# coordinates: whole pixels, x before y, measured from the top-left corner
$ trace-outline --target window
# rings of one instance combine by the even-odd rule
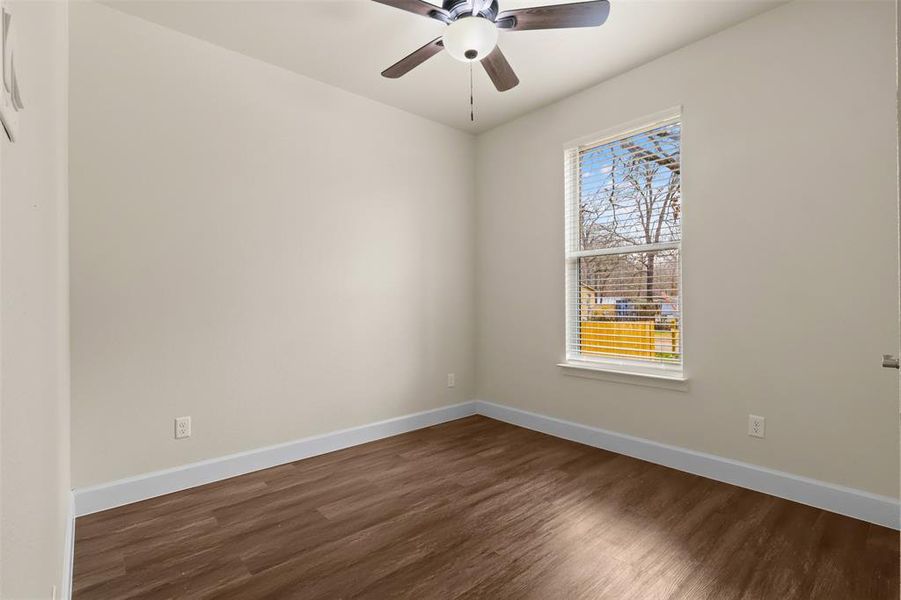
[[[566,151],[566,266],[567,278],[566,363],[616,371],[679,378],[682,373],[681,221],[681,124],[676,117],[591,144],[571,148]]]

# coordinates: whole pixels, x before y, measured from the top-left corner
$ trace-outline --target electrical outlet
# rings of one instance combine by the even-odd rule
[[[175,430],[174,435],[175,439],[183,439],[191,437],[191,419],[190,415],[185,417],[179,417],[175,419]]]
[[[53,585],[51,589],[51,600],[57,600],[57,589],[56,585]]]
[[[450,372],[447,376],[447,388],[451,388],[455,387],[455,374]]]
[[[765,418],[757,415],[749,415],[748,426],[748,435],[754,437],[761,438],[765,438]]]

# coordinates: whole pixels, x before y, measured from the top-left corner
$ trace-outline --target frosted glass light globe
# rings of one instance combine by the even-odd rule
[[[450,24],[445,31],[443,38],[443,45],[453,58],[463,62],[469,62],[480,61],[491,53],[497,44],[498,38],[498,30],[494,23],[482,17],[476,16],[462,18]]]

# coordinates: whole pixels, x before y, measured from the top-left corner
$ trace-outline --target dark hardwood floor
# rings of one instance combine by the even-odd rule
[[[327,599],[373,598],[696,599],[806,599],[875,600],[899,597],[899,534],[892,530],[479,417],[465,419],[77,519],[75,554],[75,596],[76,600],[143,598]]]

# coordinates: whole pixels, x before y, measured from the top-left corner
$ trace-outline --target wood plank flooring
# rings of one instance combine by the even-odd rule
[[[75,599],[336,599],[367,598],[464,599],[802,599],[879,600],[899,597],[899,535],[895,531],[477,416],[80,518],[76,521]]]

